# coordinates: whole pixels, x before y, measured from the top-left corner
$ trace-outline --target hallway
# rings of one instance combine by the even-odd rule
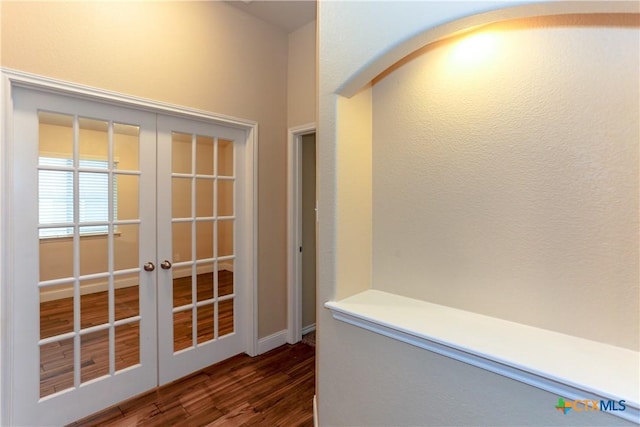
[[[243,355],[239,355],[160,388],[74,423],[69,426],[165,426],[169,425],[202,426],[313,426],[313,398],[315,391],[315,348],[305,344],[299,343],[295,345],[286,345],[254,358]]]

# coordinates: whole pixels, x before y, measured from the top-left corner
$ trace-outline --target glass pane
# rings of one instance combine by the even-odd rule
[[[192,179],[188,178],[174,178],[172,180],[172,218],[184,218],[191,217],[191,183]]]
[[[189,221],[190,222],[174,222],[172,225],[172,234],[173,258],[174,262],[188,261],[192,260],[192,226],[193,222]]]
[[[113,210],[113,220],[124,220],[139,219],[139,176],[133,175],[126,175],[116,174],[114,177],[114,202],[112,206]]]
[[[39,164],[46,164],[46,158],[50,158],[73,159],[73,116],[46,112],[38,112],[39,122],[39,154],[40,160]]]
[[[214,141],[212,137],[198,136],[196,138],[196,173],[203,175],[214,175]]]
[[[218,160],[217,164],[218,168],[218,176],[234,176],[234,147],[232,141],[224,140],[220,139],[218,142]]]
[[[202,273],[197,275],[197,302],[208,300],[214,297],[213,262],[212,264],[200,265],[199,264],[198,269],[205,269],[212,272]]]
[[[128,324],[122,325],[115,327],[115,369],[116,371],[124,369],[128,367],[136,365],[140,363],[140,341],[139,322],[133,322]]]
[[[103,330],[87,334],[80,337],[81,347],[81,382],[86,382],[99,377],[109,374],[109,329]]]
[[[192,321],[193,317],[191,309],[185,311],[174,313],[174,351],[178,351],[193,346],[192,325]]]
[[[233,260],[226,260],[219,263],[218,270],[218,296],[220,297],[232,294],[234,293],[234,281],[233,264]]]
[[[64,239],[40,239],[39,248],[39,265],[40,281],[44,281],[69,277],[73,276],[73,238],[66,238]],[[52,234],[61,233],[67,229],[41,229],[41,233],[45,230],[47,234]]]
[[[213,221],[198,221],[196,224],[196,260],[208,259],[213,258]]]
[[[217,183],[218,188],[217,195],[217,206],[218,216],[234,216],[234,181],[230,180],[218,180]]]
[[[234,220],[222,220],[218,222],[218,245],[217,249],[218,251],[217,256],[219,257],[233,255],[234,249]]]
[[[114,161],[117,165],[117,169],[124,170],[131,170],[135,171],[139,170],[139,127],[137,126],[114,123],[114,133],[113,137],[114,151]]]
[[[40,347],[40,397],[44,397],[66,389],[74,387],[74,366],[73,362],[74,348],[74,340],[71,338],[60,341],[42,345]]]
[[[219,328],[218,335],[223,336],[234,332],[234,299],[227,299],[229,300],[220,301],[218,304],[218,322]]]
[[[39,184],[39,193],[38,197],[39,209],[39,224],[70,223],[74,221],[73,189],[74,183],[73,172],[42,170],[38,170]],[[41,232],[40,237],[45,237]]]
[[[177,133],[173,132],[172,135],[172,173],[179,173],[192,174],[192,136],[188,134]]]
[[[197,340],[198,344],[200,344],[214,339],[214,305],[214,304],[197,307]]]
[[[87,328],[103,324],[108,323],[109,319],[108,290],[108,277],[105,278],[80,281],[81,307],[81,328]]]
[[[213,206],[213,195],[214,181],[207,179],[196,179],[196,217],[214,217]]]
[[[40,297],[40,338],[42,339],[74,331],[73,292],[73,283],[51,286],[41,287],[39,291]]]
[[[114,204],[109,201],[108,185],[109,175],[105,173],[79,172],[79,218],[80,222],[104,222],[108,221],[109,206]],[[107,231],[105,226],[94,227],[94,233],[103,233]]]
[[[79,150],[80,166],[108,169],[108,129],[109,123],[106,121],[84,118],[79,118]],[[84,160],[90,163],[82,165]],[[101,160],[101,162],[92,163],[97,160]]]
[[[116,321],[122,319],[139,315],[139,273],[130,273],[132,274],[118,275],[114,277],[115,288],[114,291],[114,312]]]
[[[106,235],[102,235],[100,236],[85,236],[80,238],[80,274],[85,275],[104,272],[108,272],[108,239]],[[80,227],[80,233],[91,233],[94,227]]]
[[[173,307],[177,307],[193,303],[192,302],[192,284],[191,267],[175,268],[173,270]]]
[[[125,225],[118,225],[116,228],[116,233],[114,236],[114,270],[121,270],[139,267],[139,225],[135,224],[127,224]]]

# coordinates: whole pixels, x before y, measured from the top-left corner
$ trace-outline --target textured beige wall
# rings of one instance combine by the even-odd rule
[[[468,36],[435,45],[379,81],[373,88],[373,195],[373,288],[636,350],[640,349],[640,301],[638,205],[638,147],[640,140],[640,20],[638,15],[570,15],[563,17],[529,19],[490,26]]]
[[[318,312],[317,389],[319,424],[330,426],[363,425],[607,425],[626,424],[618,418],[598,412],[593,417],[565,418],[554,409],[557,396],[439,356],[334,320],[325,308]],[[355,107],[349,115],[340,110],[361,97],[371,97],[371,89],[366,89],[348,101],[340,97],[341,89],[370,65],[386,64],[380,71],[405,55],[447,33],[446,29],[459,29],[458,19],[524,2],[417,2],[320,2],[318,12],[318,39],[319,89],[318,101],[319,227],[318,304],[366,288],[369,284],[345,283],[340,264],[362,256],[345,249],[358,247],[356,241],[344,247],[340,240],[347,216],[344,211],[361,209],[339,195],[344,182],[340,176],[344,159],[342,145],[350,142],[339,129],[365,127],[372,114],[369,101],[369,115]],[[623,3],[599,2],[554,2],[528,6],[523,9],[504,9],[491,15],[492,19],[559,12],[564,14],[578,9],[603,10],[618,7]],[[372,251],[365,234],[358,251]],[[394,56],[393,50],[402,44],[405,54]],[[477,17],[464,22],[470,24],[489,21]],[[353,266],[363,273],[367,265]],[[422,39],[422,44],[402,43]],[[368,104],[361,99],[363,109]]]
[[[289,128],[308,124],[316,122],[316,21],[309,23],[294,31],[288,35],[288,83],[287,98],[288,124]],[[315,233],[315,212],[311,211],[303,220],[303,245],[305,249],[303,253],[302,282],[302,327],[308,326],[316,323],[316,279],[315,260],[316,256]],[[307,197],[315,194],[315,178],[312,183],[308,172],[315,176],[315,169],[311,170],[306,167],[311,162],[315,163],[315,154],[309,150],[309,143],[313,144],[313,150],[315,150],[315,136],[303,136],[303,185],[310,185],[312,192],[303,189],[303,206],[315,208],[315,201]],[[305,229],[305,224],[313,228]],[[308,140],[313,137],[313,141]]]
[[[286,167],[287,87],[287,61],[288,39],[284,32],[221,2],[12,2],[2,1],[2,49],[1,66],[128,94],[257,121],[259,125],[258,192],[259,245],[258,249],[259,317],[259,336],[263,337],[286,328]]]
[[[288,127],[298,126],[316,122],[316,22],[312,21],[288,35],[288,100],[287,104],[288,118]]]
[[[337,127],[337,139],[343,142],[338,147],[337,177],[339,184],[336,191],[338,205],[346,208],[336,210],[337,219],[336,280],[340,285],[336,290],[335,298],[339,300],[369,288],[371,283],[372,259],[371,247],[372,231],[372,160],[371,133],[372,129],[371,102],[371,89],[367,88],[349,99],[342,97],[338,99],[337,109],[340,120]]]

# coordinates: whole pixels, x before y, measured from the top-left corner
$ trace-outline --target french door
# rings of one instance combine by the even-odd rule
[[[158,168],[164,172],[158,175],[158,207],[157,216],[159,229],[158,236],[158,258],[164,271],[158,277],[159,347],[159,383],[164,384],[217,361],[223,360],[243,351],[243,338],[239,331],[245,330],[246,315],[239,315],[245,287],[238,284],[248,282],[242,273],[248,269],[239,243],[246,240],[241,195],[247,193],[243,180],[244,152],[237,147],[244,137],[244,131],[175,117],[162,116],[158,121]],[[164,332],[174,331],[171,339],[163,339]]]
[[[12,344],[11,423],[17,425],[61,425],[80,418],[245,350],[243,301],[245,296],[247,260],[243,255],[247,241],[244,168],[245,130],[18,87],[13,90],[12,202],[11,335]]]

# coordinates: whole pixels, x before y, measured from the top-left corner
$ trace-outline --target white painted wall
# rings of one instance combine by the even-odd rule
[[[638,146],[640,139],[640,29],[637,16],[578,17],[574,16],[531,19],[495,25],[458,40],[438,44],[376,83],[373,89],[373,288],[636,350],[640,347],[638,189]]]
[[[465,26],[492,20],[469,19],[464,26],[456,19],[498,7],[506,7],[516,2],[320,2],[318,11],[319,103],[318,117],[319,207],[319,304],[335,298],[341,298],[371,287],[372,228],[352,229],[353,218],[360,214],[365,222],[371,211],[371,156],[372,90],[365,85],[393,62],[423,45]],[[333,320],[327,310],[321,309],[318,315],[318,375],[317,382],[319,425],[358,425],[607,425],[624,424],[621,420],[602,413],[576,418],[564,417],[553,408],[557,396],[454,362],[415,348]],[[523,16],[537,8],[537,14],[583,7],[588,3],[561,2],[531,6],[530,11],[510,10],[490,15],[496,19]],[[607,2],[588,2],[590,9],[618,7]],[[361,196],[355,199],[343,196],[354,193],[358,186]],[[352,167],[365,177],[351,181],[355,176]],[[341,97],[340,93],[357,95],[349,99]],[[403,54],[393,53],[392,47],[399,47]],[[357,153],[363,153],[361,163],[356,160]]]

